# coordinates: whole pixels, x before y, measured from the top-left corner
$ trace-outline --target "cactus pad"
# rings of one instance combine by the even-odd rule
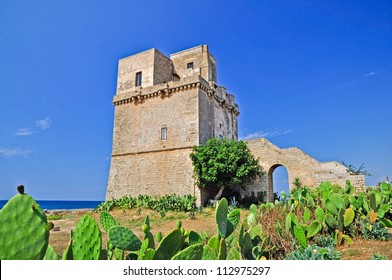
[[[72,238],[72,247],[73,259],[78,260],[100,260],[102,242],[101,233],[97,224],[89,215],[85,214],[80,218],[77,224]]]
[[[44,257],[44,260],[58,260],[59,258],[53,247],[50,245],[49,244],[46,252],[46,253]]]
[[[344,226],[346,227],[350,225],[353,221],[355,217],[355,213],[353,209],[349,208],[347,208],[344,213]]]
[[[217,254],[215,250],[209,246],[207,245],[206,244],[203,248],[203,251],[202,260],[216,260],[217,258]]]
[[[233,249],[232,247],[227,255],[227,260],[241,260],[241,255],[238,250],[233,247]]]
[[[189,235],[188,239],[189,237],[189,244],[192,245],[200,243],[203,243],[203,239],[198,233],[194,231],[190,231]]]
[[[19,193],[9,200],[0,211],[0,259],[4,260],[8,259],[13,260],[43,259],[45,255],[48,246],[49,232],[47,229],[47,219],[40,207],[31,196],[24,194],[24,187],[19,185],[18,189]]]
[[[123,250],[136,251],[140,249],[141,247],[141,242],[137,237],[130,229],[120,226],[114,226],[109,229],[108,235],[110,240],[116,248]]]
[[[203,244],[194,244],[196,245],[192,245],[181,251],[172,257],[172,260],[201,260],[203,255]]]
[[[218,204],[216,208],[216,223],[218,228],[218,232],[220,237],[226,237],[227,235],[227,221],[228,207],[228,203],[226,199],[224,198],[222,198]]]
[[[106,233],[108,232],[110,228],[117,225],[117,223],[115,219],[114,219],[112,215],[105,211],[101,211],[103,212],[100,212],[100,222]]]
[[[159,244],[157,248],[154,256],[154,260],[170,260],[181,248],[184,242],[185,238],[181,233],[180,229],[175,229],[163,238]]]
[[[302,228],[295,226],[294,227],[293,232],[294,230],[294,235],[297,241],[301,246],[302,248],[306,248],[307,244],[307,242],[305,234]]]
[[[314,221],[308,226],[307,233],[307,238],[313,237],[314,236],[321,230],[322,226],[320,222],[316,220]]]

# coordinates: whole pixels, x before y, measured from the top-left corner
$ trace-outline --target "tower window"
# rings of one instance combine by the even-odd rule
[[[167,127],[162,127],[161,130],[161,140],[167,140]]]
[[[188,64],[187,62],[187,69],[194,69],[194,63],[193,62],[189,62]]]
[[[138,87],[136,86],[141,86],[142,82],[142,72],[138,72],[136,73],[135,82],[135,86]]]

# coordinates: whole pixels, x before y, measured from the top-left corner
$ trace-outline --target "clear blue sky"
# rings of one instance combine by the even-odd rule
[[[240,108],[239,133],[242,138],[263,136],[282,148],[296,146],[320,161],[343,161],[358,167],[362,162],[373,176],[367,178],[367,184],[374,185],[392,173],[392,1],[154,1],[100,1],[94,0],[34,1],[0,0],[0,199],[8,199],[16,193],[15,186],[24,183],[27,192],[37,199],[82,200],[104,200],[110,161],[114,109],[111,102],[116,88],[117,64],[119,59],[153,47],[167,54],[202,44],[208,44],[217,61],[218,82],[235,95]]]

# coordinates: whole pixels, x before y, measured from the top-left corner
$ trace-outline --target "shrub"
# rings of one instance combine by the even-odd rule
[[[313,245],[308,246],[305,248],[299,247],[294,251],[287,256],[285,260],[339,260],[341,257],[341,253],[336,250],[333,246],[323,247],[321,247],[316,244],[311,244]]]
[[[372,260],[388,260],[387,256],[383,255],[379,253],[377,253],[373,255],[371,259]]]
[[[384,227],[384,225],[379,222],[376,222],[372,224],[366,223],[363,221],[361,221],[361,231],[365,239],[369,240],[370,239],[380,240],[384,241],[389,240],[391,239],[391,235],[388,231],[388,229]]]

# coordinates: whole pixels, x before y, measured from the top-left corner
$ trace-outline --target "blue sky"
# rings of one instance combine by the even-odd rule
[[[25,184],[27,192],[37,199],[82,200],[104,200],[110,163],[114,107],[111,102],[116,88],[117,62],[121,58],[155,47],[167,55],[196,45],[207,44],[217,60],[218,83],[235,95],[240,108],[239,133],[242,138],[265,137],[282,148],[296,146],[320,161],[343,161],[358,167],[363,163],[373,176],[367,178],[367,183],[371,185],[392,176],[392,116],[392,1],[99,1],[95,0],[35,1],[1,0],[0,8],[0,199],[7,199],[14,195],[17,184]]]

